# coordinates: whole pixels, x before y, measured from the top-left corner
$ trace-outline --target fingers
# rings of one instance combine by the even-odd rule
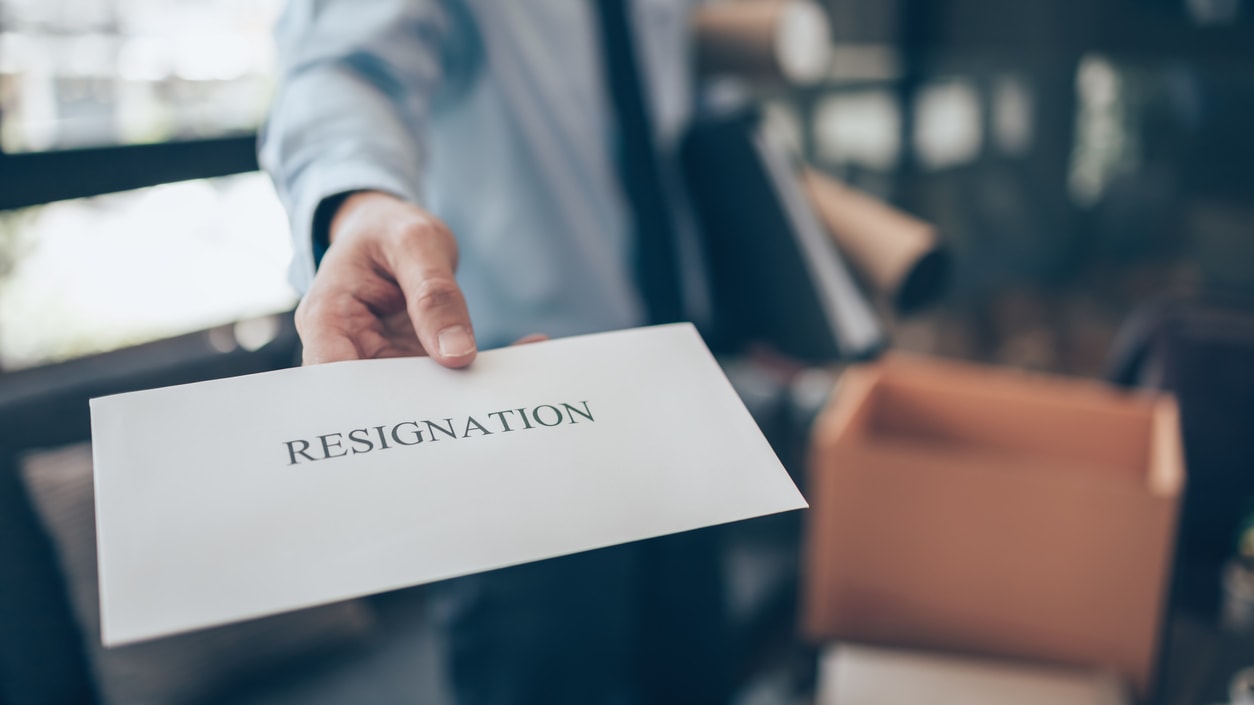
[[[515,341],[512,345],[516,346],[521,345],[525,345],[550,340],[548,335],[540,333],[534,333],[525,336]]]
[[[390,240],[386,258],[404,294],[407,311],[419,341],[430,356],[447,367],[463,367],[470,364],[476,356],[477,348],[465,299],[454,277],[457,255],[456,241],[439,221],[432,220],[418,226],[406,228]]]
[[[348,360],[355,360],[360,358],[355,346],[349,338],[342,336],[322,335],[303,338],[302,365],[306,366]]]
[[[355,344],[343,328],[341,322],[328,315],[326,306],[320,305],[319,294],[311,291],[311,295],[306,297],[297,308],[295,319],[298,333],[302,343],[302,365],[310,365],[347,360],[359,359],[360,355]]]

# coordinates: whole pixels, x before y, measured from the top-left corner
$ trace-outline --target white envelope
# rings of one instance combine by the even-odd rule
[[[458,576],[807,506],[693,327],[678,324],[586,336],[484,352],[468,370],[447,370],[423,357],[327,364],[100,398],[91,401],[103,643],[116,645]]]

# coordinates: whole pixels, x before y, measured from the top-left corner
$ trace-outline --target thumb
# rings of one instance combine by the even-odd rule
[[[405,296],[407,311],[419,341],[427,353],[443,365],[454,368],[467,366],[475,359],[477,348],[465,300],[454,274],[457,257],[456,241],[439,221],[431,221],[395,241],[388,255],[389,263]]]

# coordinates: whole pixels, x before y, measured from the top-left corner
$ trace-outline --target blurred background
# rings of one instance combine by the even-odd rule
[[[1181,397],[1189,471],[1198,489],[1187,499],[1161,659],[1159,702],[1203,704],[1228,699],[1233,674],[1254,662],[1254,617],[1222,632],[1224,599],[1254,606],[1254,581],[1222,590],[1224,565],[1242,550],[1240,532],[1254,497],[1254,458],[1251,454],[1254,341],[1254,3],[1244,0],[821,0],[817,5],[830,25],[829,52],[819,77],[805,85],[753,80],[742,87],[773,133],[783,135],[813,167],[933,225],[953,258],[948,288],[932,306],[908,316],[873,302],[892,349],[1175,391]],[[86,439],[87,396],[291,365],[295,338],[289,312],[298,301],[285,276],[291,249],[285,215],[267,178],[258,172],[254,144],[277,79],[271,31],[283,0],[0,0],[0,413],[5,483],[18,476],[19,455]],[[753,632],[755,681],[745,687],[745,702],[816,702],[815,650],[796,635],[796,545],[759,550],[742,564],[741,602],[752,603],[770,571],[782,574]],[[0,639],[0,704],[67,702],[98,686],[63,678],[64,697],[18,698],[39,689],[38,674],[7,666],[32,645],[10,633]],[[0,579],[0,614],[54,601],[39,584]],[[1224,357],[1180,353],[1180,325],[1196,340],[1223,339]],[[0,546],[11,557],[50,540],[15,528]],[[64,608],[40,633],[78,638],[74,620]],[[82,666],[84,653],[52,644],[46,652]],[[30,573],[56,577],[55,559],[34,559]],[[1206,380],[1170,370],[1181,361],[1212,373]],[[805,450],[779,448],[793,466],[804,465]],[[31,512],[16,494],[0,511]],[[378,607],[410,613],[387,598]],[[3,559],[12,578],[17,560]]]
[[[823,2],[832,30],[831,67],[822,80],[806,88],[763,86],[756,91],[771,120],[793,136],[809,162],[936,224],[953,246],[956,268],[951,295],[942,307],[895,330],[896,345],[1023,366],[1097,375],[1118,323],[1147,297],[1204,291],[1243,293],[1254,287],[1254,239],[1250,238],[1253,138],[1247,129],[1254,91],[1249,44],[1254,11],[1242,0],[1114,0],[1007,4],[974,0],[855,2]],[[12,369],[140,342],[292,306],[294,297],[278,275],[287,255],[281,211],[256,169],[252,142],[273,90],[275,58],[269,30],[283,4],[278,0],[6,0],[0,7],[0,135],[5,181],[0,194],[0,365]],[[162,288],[161,306],[133,305],[148,286]],[[170,265],[164,273],[143,266],[155,246]],[[213,285],[226,271],[237,284],[228,293]]]
[[[6,1],[0,10],[0,143],[5,156],[0,223],[0,287],[0,366],[13,369],[130,345],[292,307],[296,300],[283,275],[290,252],[284,215],[265,177],[255,172],[255,133],[266,113],[274,84],[275,59],[271,31],[282,2],[57,1]]]

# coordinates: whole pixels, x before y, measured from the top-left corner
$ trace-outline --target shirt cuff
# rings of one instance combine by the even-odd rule
[[[389,165],[386,160],[318,164],[308,169],[302,179],[301,196],[291,211],[293,254],[289,274],[290,283],[302,294],[308,290],[328,244],[326,228],[333,213],[328,213],[324,223],[318,223],[316,218],[323,203],[329,199],[358,191],[370,190],[385,192],[412,203],[421,203],[421,189],[417,178],[398,165]],[[323,232],[317,232],[318,225],[324,228]]]

